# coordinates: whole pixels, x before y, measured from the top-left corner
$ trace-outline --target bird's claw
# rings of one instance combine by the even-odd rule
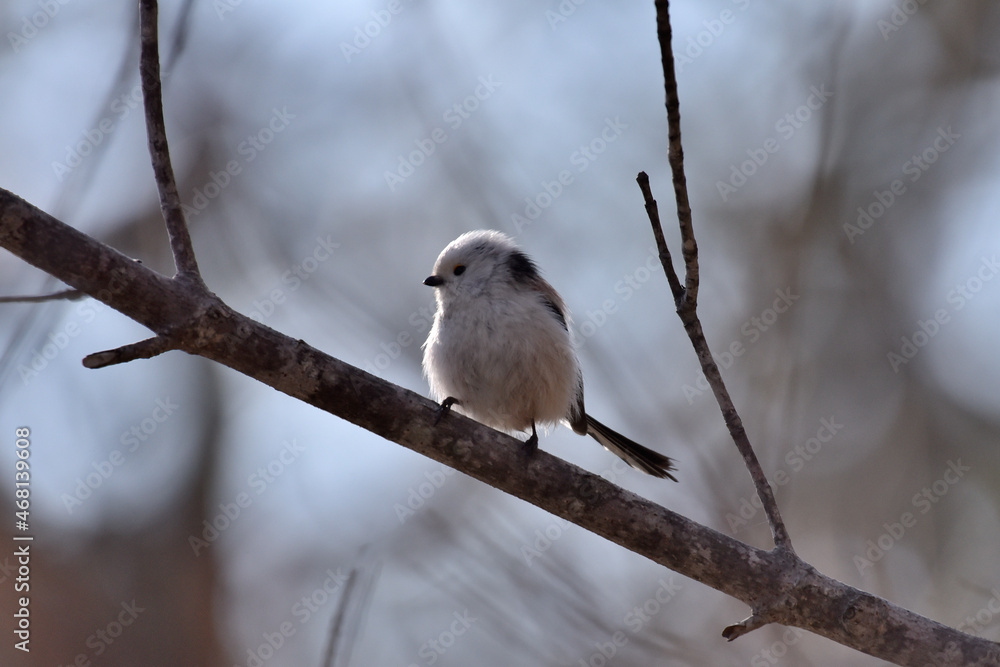
[[[456,404],[462,404],[458,399],[449,396],[442,401],[439,407],[437,415],[433,425],[437,425],[445,415],[450,412],[452,406]]]
[[[536,430],[534,424],[532,424],[532,434],[524,443],[526,455],[530,456],[534,454],[538,447],[538,441],[539,441]]]

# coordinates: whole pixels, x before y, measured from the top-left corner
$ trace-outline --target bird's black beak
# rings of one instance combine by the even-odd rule
[[[423,284],[428,286],[435,287],[442,285],[444,281],[442,278],[436,275],[431,275],[424,280]]]

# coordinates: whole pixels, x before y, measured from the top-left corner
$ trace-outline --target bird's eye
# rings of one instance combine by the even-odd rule
[[[453,272],[455,276],[461,275],[465,272],[466,268],[465,265],[463,265],[459,264],[454,267]]]

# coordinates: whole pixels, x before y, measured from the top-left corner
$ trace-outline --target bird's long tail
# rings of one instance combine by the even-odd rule
[[[609,451],[616,455],[634,468],[651,475],[661,478],[668,478],[676,482],[677,480],[670,472],[675,470],[673,460],[641,445],[605,426],[589,415],[586,414],[587,434],[591,436]]]

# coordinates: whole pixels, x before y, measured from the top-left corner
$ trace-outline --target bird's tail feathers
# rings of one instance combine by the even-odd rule
[[[671,459],[639,444],[609,428],[599,422],[589,415],[586,414],[587,434],[591,436],[609,451],[619,457],[634,468],[651,475],[661,478],[668,478],[676,482],[676,478],[670,473],[676,469]]]

